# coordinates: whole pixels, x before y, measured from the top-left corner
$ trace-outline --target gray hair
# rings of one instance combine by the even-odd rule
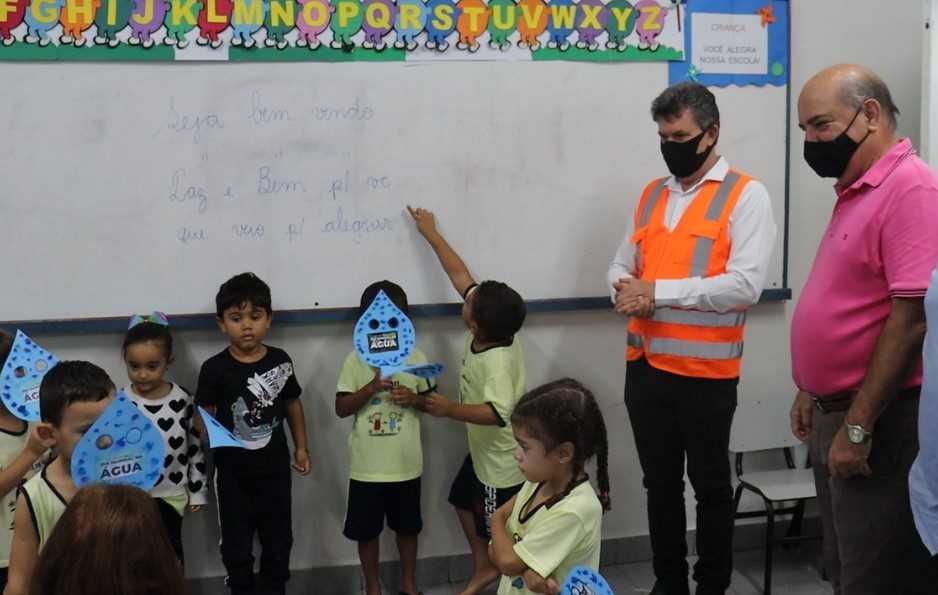
[[[720,125],[720,116],[715,97],[711,91],[701,84],[690,81],[685,81],[674,85],[666,89],[652,102],[651,109],[652,118],[656,121],[662,118],[678,117],[686,110],[690,110],[696,123],[705,131],[715,125]]]
[[[890,128],[895,131],[900,112],[893,100],[888,87],[879,77],[871,72],[858,72],[843,78],[840,94],[841,101],[855,110],[859,110],[867,99],[874,99],[880,104],[887,117]]]

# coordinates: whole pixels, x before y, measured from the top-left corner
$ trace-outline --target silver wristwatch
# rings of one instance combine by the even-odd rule
[[[845,422],[847,436],[849,441],[854,444],[862,444],[870,439],[872,435],[872,432],[868,432],[861,425],[852,425]]]

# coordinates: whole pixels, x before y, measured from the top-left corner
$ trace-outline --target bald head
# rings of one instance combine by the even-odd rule
[[[895,130],[899,113],[886,84],[870,69],[861,65],[841,64],[823,70],[812,77],[804,86],[801,97],[814,99],[829,106],[842,107],[854,112],[860,109],[867,100],[875,100],[879,105],[886,124],[891,130]]]
[[[898,111],[887,87],[880,78],[867,68],[855,65],[838,65],[819,72],[806,83],[798,99],[799,126],[805,133],[805,159],[819,176],[837,178],[838,184],[845,186],[853,183],[896,143],[895,132]]]

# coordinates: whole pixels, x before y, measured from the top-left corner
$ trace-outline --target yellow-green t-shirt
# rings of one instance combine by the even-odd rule
[[[581,564],[598,571],[600,558],[602,507],[589,481],[583,481],[561,500],[550,507],[540,505],[532,514],[529,508],[522,517],[522,511],[526,503],[534,497],[539,485],[526,481],[517,496],[506,526],[515,543],[514,551],[526,566],[544,578],[552,578],[561,586],[572,569]],[[520,577],[502,576],[497,595],[534,595],[525,586]]]
[[[408,481],[421,476],[423,464],[419,414],[413,407],[400,407],[392,401],[390,392],[376,393],[356,414],[348,441],[350,453],[350,476],[353,480],[365,482],[395,482]],[[375,371],[358,357],[355,351],[347,356],[341,371],[337,388],[337,393],[355,393],[373,380]],[[431,381],[408,374],[397,374],[390,379],[418,393],[428,392],[433,385]],[[411,365],[428,363],[421,350],[415,349],[406,363]]]
[[[64,499],[47,479],[48,463],[42,470],[40,474],[34,476],[23,485],[21,489],[25,496],[36,531],[40,551],[48,539],[54,527],[64,512],[67,505]]]
[[[17,491],[13,489],[0,499],[0,568],[8,568],[13,529]],[[24,423],[24,430],[19,433],[11,432],[0,429],[0,470],[6,469],[19,455],[27,443],[29,435],[33,427]],[[24,480],[28,479],[37,473],[42,468],[41,464],[36,464],[24,475]]]
[[[474,470],[479,480],[486,486],[497,488],[507,488],[521,484],[524,480],[513,454],[517,445],[511,428],[510,417],[518,401],[525,392],[526,374],[523,350],[520,338],[516,335],[510,345],[493,347],[477,353],[472,350],[472,334],[466,338],[459,388],[460,403],[469,405],[490,404],[501,419],[502,425],[489,426],[467,423],[468,443]]]

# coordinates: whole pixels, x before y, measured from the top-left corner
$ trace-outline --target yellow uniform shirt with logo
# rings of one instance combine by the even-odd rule
[[[0,499],[0,568],[8,567],[13,530],[17,490],[13,489]],[[33,430],[32,426],[27,425],[22,432],[16,433],[0,429],[0,470],[5,469],[18,457],[27,443],[29,435]],[[37,462],[23,478],[28,479],[35,475],[43,466]]]
[[[549,507],[541,505],[531,514],[530,508],[522,515],[524,506],[535,494],[539,484],[525,482],[515,499],[513,509],[507,523],[507,530],[515,542],[514,551],[526,566],[544,578],[552,578],[561,586],[573,568],[583,565],[598,571],[600,558],[602,507],[589,481],[583,481],[561,500]],[[534,595],[525,587],[521,577],[502,576],[497,595]]]
[[[30,514],[38,537],[39,552],[41,550],[59,519],[65,511],[66,507],[65,501],[47,479],[48,464],[39,474],[33,477],[24,484],[21,489],[25,495]]]
[[[355,415],[352,430],[348,439],[350,454],[350,478],[357,481],[379,483],[386,483],[408,481],[421,476],[423,464],[419,412],[413,407],[400,407],[393,402],[390,391],[375,394]],[[337,393],[355,393],[373,380],[376,371],[358,358],[356,351],[347,356],[341,371],[337,388]],[[396,374],[391,380],[419,394],[431,390],[432,382],[409,374]],[[412,365],[428,363],[421,350],[415,349],[406,363]]]
[[[463,362],[460,378],[459,393],[460,403],[468,405],[488,404],[495,410],[504,425],[489,426],[467,423],[468,443],[474,471],[482,484],[496,488],[506,488],[520,485],[524,480],[513,454],[517,445],[511,428],[510,417],[517,403],[525,392],[526,374],[523,350],[520,338],[516,335],[510,345],[494,347],[477,353],[472,349],[472,335],[469,334],[465,343]]]

